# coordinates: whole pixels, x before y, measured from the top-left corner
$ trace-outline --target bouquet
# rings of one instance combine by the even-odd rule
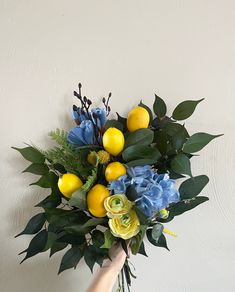
[[[177,105],[171,116],[167,115],[167,108],[163,99],[156,95],[153,104],[153,110],[146,106],[142,101],[129,112],[126,118],[117,113],[117,119],[108,119],[111,109],[109,104],[111,93],[107,97],[102,99],[102,107],[94,108],[90,99],[82,95],[80,83],[73,95],[79,100],[80,105],[73,105],[71,114],[76,126],[67,132],[57,129],[49,134],[57,145],[49,150],[42,150],[32,144],[24,148],[14,148],[27,160],[31,163],[23,172],[28,172],[41,177],[31,184],[44,188],[50,189],[50,194],[35,206],[42,208],[42,211],[30,219],[24,230],[16,236],[27,234],[34,235],[27,248],[19,254],[25,253],[25,257],[21,262],[39,253],[50,250],[50,256],[61,250],[66,249],[59,268],[59,273],[67,269],[76,268],[79,262],[83,257],[92,272],[96,263],[101,266],[104,260],[109,257],[109,250],[115,242],[120,242],[126,253],[128,239],[132,254],[140,254],[147,256],[144,243],[144,237],[155,246],[164,248],[168,250],[166,235],[176,236],[174,232],[163,227],[165,223],[207,201],[208,197],[198,196],[210,179],[205,175],[193,175],[191,171],[191,159],[212,140],[221,135],[213,135],[201,132],[190,135],[183,124],[179,123],[192,115],[196,107],[203,99],[197,100],[186,100]],[[129,291],[133,275],[128,257],[119,276],[119,291],[124,291],[126,285]],[[178,188],[176,182],[179,178],[181,182]]]

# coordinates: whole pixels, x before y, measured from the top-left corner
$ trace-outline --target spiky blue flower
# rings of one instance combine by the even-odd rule
[[[90,145],[95,144],[94,137],[94,128],[92,122],[89,120],[84,120],[77,126],[70,130],[67,137],[68,142],[72,144],[77,146]]]

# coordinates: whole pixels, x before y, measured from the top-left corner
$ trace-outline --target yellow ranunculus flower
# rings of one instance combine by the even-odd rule
[[[104,206],[107,212],[107,216],[110,218],[121,216],[129,212],[133,205],[133,203],[127,199],[127,197],[123,194],[115,194],[105,199],[104,204]]]
[[[117,237],[123,238],[125,240],[129,239],[136,235],[139,232],[140,228],[140,224],[139,220],[135,211],[131,209],[128,213],[123,215],[119,217],[115,217],[111,219],[109,219],[109,226],[113,235]]]

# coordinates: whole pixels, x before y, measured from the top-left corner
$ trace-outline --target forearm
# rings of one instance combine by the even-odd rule
[[[97,271],[95,276],[92,282],[87,291],[88,292],[111,292],[114,285],[118,276],[119,272],[118,270],[112,267],[104,265],[103,267],[99,268],[99,270]]]

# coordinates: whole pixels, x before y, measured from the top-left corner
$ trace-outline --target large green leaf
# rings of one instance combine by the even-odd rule
[[[158,96],[155,94],[155,99],[153,107],[154,113],[159,117],[157,118],[161,118],[165,116],[166,114],[167,108],[165,103],[163,99],[162,99]]]
[[[153,141],[154,136],[154,132],[152,130],[148,129],[140,129],[130,133],[127,137],[125,143],[125,148],[126,148],[133,145],[150,145]]]
[[[30,146],[25,148],[21,148],[11,147],[14,149],[20,152],[21,154],[25,159],[34,163],[43,163],[45,160],[45,158],[43,154],[36,149]]]
[[[45,224],[46,218],[45,213],[39,213],[31,218],[23,231],[14,237],[17,237],[24,234],[34,234],[40,231],[43,226],[44,222]]]
[[[181,199],[190,199],[196,197],[203,189],[207,184],[209,182],[209,178],[205,175],[200,175],[186,180],[180,185],[179,190]]]
[[[125,149],[122,154],[124,161],[128,162],[137,160],[141,162],[141,160],[146,160],[146,164],[153,164],[157,162],[157,161],[161,156],[161,154],[158,149],[152,147],[141,145],[134,145]],[[142,164],[141,164],[139,165],[144,165]]]
[[[191,168],[191,166],[189,158],[184,154],[180,153],[173,158],[171,162],[171,169],[175,172],[179,174],[184,174],[188,175],[192,177]]]
[[[75,246],[75,247],[70,248],[64,255],[61,262],[58,274],[59,274],[65,270],[68,269],[72,268],[76,268],[77,265],[83,256],[83,254],[80,248]]]
[[[168,251],[169,249],[167,245],[166,239],[163,233],[160,236],[157,242],[152,236],[152,229],[148,229],[146,235],[147,233],[147,237],[149,241],[149,242],[155,246],[166,248]]]
[[[47,165],[46,164],[38,163],[32,163],[31,165],[26,168],[23,172],[27,172],[38,175],[44,175],[48,173],[49,171],[49,169]]]
[[[204,100],[204,98],[202,98],[202,99],[194,101],[195,100],[188,100],[184,101],[177,105],[175,109],[174,110],[172,115],[173,119],[178,120],[182,120],[186,119],[192,115],[196,107],[200,102]]]
[[[186,153],[192,153],[200,151],[203,148],[212,140],[218,137],[223,135],[224,134],[214,135],[209,134],[201,132],[200,132],[192,135],[186,142],[183,148],[183,151]]]
[[[25,258],[20,262],[22,263],[27,259],[39,253],[43,252],[47,242],[48,236],[48,234],[46,230],[45,229],[36,234],[36,235],[31,241],[28,248],[25,250],[26,254]]]
[[[187,211],[188,211],[205,202],[209,200],[209,198],[208,197],[198,196],[200,197],[196,197],[190,200],[182,201],[173,205],[170,208],[169,206],[170,216],[177,216],[182,214]]]
[[[64,229],[68,232],[82,234],[86,234],[86,233],[91,231],[95,227],[102,224],[107,223],[107,219],[103,218],[90,218],[86,223],[82,224],[76,224],[65,227]]]

